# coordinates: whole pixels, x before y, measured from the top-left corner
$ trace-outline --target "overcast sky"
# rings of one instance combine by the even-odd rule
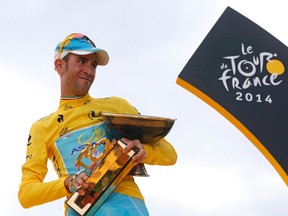
[[[177,150],[179,159],[176,165],[168,167],[154,166],[147,166],[150,178],[136,178],[144,196],[151,216],[173,216],[177,215],[216,216],[288,216],[288,195],[287,186],[277,172],[262,154],[238,129],[212,108],[194,95],[176,84],[177,77],[191,56],[228,5],[258,24],[284,43],[288,45],[287,28],[288,15],[285,0],[248,0],[221,0],[179,0],[175,1],[163,0],[147,0],[143,1],[127,0],[101,1],[97,0],[75,1],[38,0],[7,1],[1,0],[0,16],[1,50],[0,55],[1,91],[2,95],[0,116],[2,135],[1,160],[1,191],[0,214],[10,216],[63,215],[63,199],[28,209],[21,208],[17,198],[18,187],[21,179],[21,166],[25,160],[27,139],[32,123],[56,110],[58,106],[60,92],[58,76],[53,67],[54,49],[57,43],[73,32],[80,32],[89,36],[97,46],[106,50],[110,56],[109,66],[98,68],[96,80],[89,93],[95,97],[118,96],[125,98],[143,114],[177,118],[174,126],[167,138]],[[51,168],[46,181],[57,178]]]

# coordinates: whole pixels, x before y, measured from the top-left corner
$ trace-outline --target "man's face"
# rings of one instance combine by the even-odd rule
[[[64,61],[63,59],[63,69],[60,73],[61,85],[61,96],[83,96],[87,94],[95,78],[96,72],[97,62],[96,55],[93,53],[88,55],[81,55],[69,54],[68,60]]]

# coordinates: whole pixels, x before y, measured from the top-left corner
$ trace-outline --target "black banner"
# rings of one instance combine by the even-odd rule
[[[219,112],[233,124],[259,149],[270,162],[278,172],[288,186],[288,78],[287,74],[288,64],[288,50],[286,46],[273,36],[262,28],[247,18],[228,6],[227,8],[210,31],[188,62],[179,75],[176,83],[191,92],[207,103]]]

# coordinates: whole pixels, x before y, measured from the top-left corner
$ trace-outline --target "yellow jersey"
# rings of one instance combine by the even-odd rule
[[[88,143],[95,142],[103,138],[111,139],[112,137],[106,124],[98,114],[99,112],[103,112],[127,114],[139,114],[137,110],[123,98],[116,97],[102,98],[92,98],[88,93],[86,96],[77,99],[61,100],[57,111],[35,122],[31,128],[27,146],[26,162],[22,165],[22,180],[19,188],[18,197],[21,204],[25,209],[36,205],[40,205],[69,195],[64,185],[64,181],[68,175],[72,175],[77,173],[81,167],[76,166],[76,159]],[[154,145],[143,145],[148,157],[143,162],[152,165],[173,165],[177,159],[177,155],[173,146],[164,138]],[[137,185],[134,181],[133,177],[128,175],[123,180],[114,191],[124,194],[144,200],[144,199]],[[48,159],[52,162],[55,170],[59,178],[56,180],[48,182],[43,182],[48,170],[47,165]]]

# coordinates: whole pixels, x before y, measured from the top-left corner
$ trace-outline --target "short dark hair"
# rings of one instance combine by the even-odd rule
[[[68,62],[70,57],[70,53],[64,57],[63,60],[67,63]]]

